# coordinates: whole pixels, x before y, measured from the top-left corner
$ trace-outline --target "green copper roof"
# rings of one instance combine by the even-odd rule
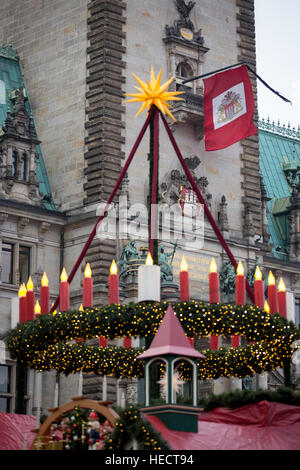
[[[274,246],[273,252],[276,257],[283,259],[289,259],[285,251],[288,243],[289,229],[288,216],[292,186],[292,182],[289,178],[289,171],[300,169],[300,131],[277,124],[262,120],[259,125],[260,169],[267,195],[271,199],[268,203],[269,214],[268,215],[268,225],[272,242]]]
[[[2,130],[1,126],[3,125],[6,118],[7,112],[11,110],[9,98],[13,98],[14,90],[22,86],[24,89],[24,95],[28,98],[23,75],[19,61],[19,58],[16,51],[9,45],[2,44],[0,47],[0,137],[1,139]],[[38,160],[37,176],[39,183],[39,190],[43,195],[48,197],[50,202],[44,202],[44,207],[48,209],[57,211],[56,205],[52,202],[52,194],[40,144],[37,148]],[[27,112],[32,115],[29,99],[27,98],[26,103]]]

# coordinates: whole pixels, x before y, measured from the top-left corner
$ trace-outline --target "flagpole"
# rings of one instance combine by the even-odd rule
[[[248,65],[244,62],[240,62],[229,66],[212,71],[198,76],[187,79],[183,81],[182,80],[182,84],[185,84],[195,80],[204,78],[210,75],[218,73],[232,68],[237,66],[244,65]]]
[[[249,71],[254,74],[255,77],[265,86],[272,92],[282,99],[282,100],[291,104],[293,103],[288,99],[283,96],[277,91],[275,90],[269,85],[251,68],[246,61],[244,61],[235,64],[206,73],[198,76],[187,79],[182,82],[183,85],[190,82],[198,79],[202,79],[210,75],[216,74],[220,72],[225,71],[238,66],[245,65],[248,71]]]

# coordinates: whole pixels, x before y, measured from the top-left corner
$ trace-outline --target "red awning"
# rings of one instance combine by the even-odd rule
[[[0,413],[0,450],[29,450],[36,434],[32,431],[36,426],[36,417],[31,415],[27,415],[4,413]]]
[[[169,430],[163,422],[156,416],[145,415],[147,419],[169,444],[173,450],[300,450],[300,407],[265,401],[232,410],[227,408],[217,408],[212,411],[200,413],[198,421],[198,433],[194,433]]]

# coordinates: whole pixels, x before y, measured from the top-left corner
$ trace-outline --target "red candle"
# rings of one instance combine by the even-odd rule
[[[215,350],[219,349],[218,348],[218,336],[213,335],[213,336],[210,337],[210,349]]]
[[[262,274],[260,269],[258,265],[256,268],[255,275],[254,287],[255,305],[259,308],[263,310],[264,308],[265,301],[264,290],[264,282],[262,279]]]
[[[234,336],[231,336],[231,346],[234,347],[239,347],[240,345],[240,336],[236,335],[232,335]]]
[[[275,283],[275,279],[271,271],[269,272],[268,281],[268,296],[270,312],[271,314],[276,313],[278,313],[278,299],[277,288]]]
[[[281,277],[278,286],[278,300],[279,314],[285,318],[287,318],[287,312],[286,293],[286,289],[285,284],[282,278]]]
[[[19,322],[22,323],[26,321],[27,313],[27,305],[26,294],[27,292],[25,284],[23,282],[20,287],[18,292],[19,300]]]
[[[242,264],[240,260],[237,268],[236,283],[235,287],[236,293],[236,305],[245,305],[246,303],[246,281],[244,273],[244,269]],[[231,338],[231,346],[234,347],[238,347],[240,344],[240,336],[234,334]]]
[[[40,294],[40,300],[41,314],[48,314],[49,312],[49,292],[48,279],[45,272],[44,273],[41,281]]]
[[[68,277],[65,268],[63,268],[60,279],[59,293],[60,311],[65,311],[69,310],[70,306],[69,293],[69,286]]]
[[[93,280],[91,276],[92,272],[89,264],[88,262],[84,272],[83,287],[83,308],[89,308],[93,306]]]
[[[220,302],[219,281],[219,277],[217,271],[217,266],[213,257],[210,265],[209,282],[209,293],[210,303],[216,303]]]
[[[124,337],[124,341],[123,343],[125,348],[131,348],[132,344],[132,338],[130,337]]]
[[[213,257],[210,265],[209,282],[209,299],[210,303],[216,303],[220,302],[219,280],[219,276],[217,272],[217,266]],[[210,347],[213,351],[218,349],[218,336],[212,335],[210,338]]]
[[[244,269],[242,264],[240,260],[237,268],[236,283],[235,287],[236,291],[236,304],[239,305],[245,305],[246,303],[246,280],[244,274]]]
[[[181,270],[179,275],[180,277],[180,299],[183,301],[189,301],[190,299],[189,275],[188,270],[188,266],[184,257],[183,256],[182,261],[180,267]]]
[[[118,304],[119,302],[119,283],[117,266],[115,262],[115,260],[113,260],[113,261],[110,268],[109,283],[109,303],[112,304]]]
[[[33,289],[34,288],[32,280],[30,275],[27,284],[27,291],[26,295],[27,309],[27,313],[26,320],[32,320],[35,318],[34,317],[35,295]]]
[[[101,336],[100,338],[99,336],[99,345],[102,347],[106,347],[107,345],[107,339]]]

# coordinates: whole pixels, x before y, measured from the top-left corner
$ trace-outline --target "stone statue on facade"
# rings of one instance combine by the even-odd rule
[[[167,281],[173,281],[173,277],[172,260],[174,255],[174,251],[173,253],[166,253],[165,250],[164,246],[160,245],[159,248],[159,263],[161,270],[161,280],[162,282]],[[171,263],[169,263],[169,258],[171,258]]]
[[[227,295],[232,294],[235,292],[235,285],[236,275],[235,270],[231,262],[230,261],[226,261],[223,265],[220,274],[220,284],[222,292]]]
[[[120,279],[122,278],[126,278],[128,274],[128,268],[133,264],[134,264],[141,259],[140,258],[138,251],[136,247],[136,242],[134,239],[130,239],[129,243],[124,246],[122,251],[118,262],[117,263],[119,274]]]

